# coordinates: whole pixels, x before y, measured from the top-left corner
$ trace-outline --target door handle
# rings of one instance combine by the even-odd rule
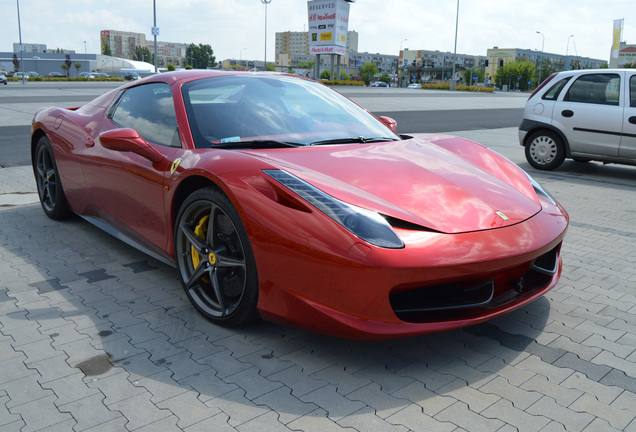
[[[565,110],[561,112],[562,116],[568,118],[573,117],[574,114],[573,111],[569,110]]]
[[[628,118],[628,122],[631,124],[636,124],[636,116],[633,116]]]

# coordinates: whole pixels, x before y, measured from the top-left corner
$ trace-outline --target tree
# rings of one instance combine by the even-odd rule
[[[66,63],[62,63],[60,66],[63,71],[63,72],[67,77],[69,76],[68,71],[69,67]]]
[[[72,66],[72,62],[70,58],[70,54],[66,54],[65,57],[66,58],[64,63],[66,66],[65,70],[66,70],[67,77],[69,77],[70,67]]]
[[[134,53],[133,60],[135,60],[145,62],[152,64],[154,64],[154,56],[147,47],[136,46],[135,51],[135,55]]]
[[[199,44],[198,46],[194,44],[190,44],[186,50],[186,59],[193,67],[201,69],[213,68],[217,66],[216,58],[212,49],[210,45]]]
[[[314,60],[309,60],[311,61],[305,61],[301,62],[296,65],[297,68],[312,69],[314,68],[315,62]]]
[[[483,83],[485,78],[485,70],[480,68],[475,68],[471,69],[466,69],[463,74],[463,84],[468,85],[472,82],[474,84],[481,82]],[[471,77],[476,75],[479,77],[475,80]]]
[[[79,75],[79,71],[82,66],[81,62],[76,62],[72,65],[76,68],[76,75]]]
[[[499,68],[495,76],[495,84],[499,87],[506,85],[515,88],[518,82],[519,90],[526,90],[530,87],[529,82],[534,82],[536,70],[536,65],[529,61],[515,61],[508,63],[502,67]]]
[[[384,72],[386,73],[382,73],[379,79],[379,80],[384,82],[388,84],[390,84],[391,80],[391,76],[388,73]]]
[[[265,71],[275,71],[275,65],[271,63],[266,63]]]
[[[547,78],[555,72],[556,70],[554,66],[549,58],[544,58],[536,65],[536,69],[540,72],[541,76],[538,79],[537,84],[541,83]],[[575,68],[577,67],[572,67]]]
[[[374,63],[369,62],[367,63],[366,63],[360,67],[360,75],[361,79],[365,82],[366,85],[370,85],[369,84],[374,76],[374,75],[378,73],[378,69],[376,64]]]
[[[320,75],[320,79],[329,80],[330,80],[331,76],[331,74],[330,70],[323,70]],[[348,80],[350,79],[349,75],[345,71],[341,69],[340,77],[339,79],[342,80]],[[334,79],[338,79],[339,78],[336,78]]]
[[[111,56],[112,55],[110,47],[105,38],[102,41],[101,48],[102,54],[107,56]]]

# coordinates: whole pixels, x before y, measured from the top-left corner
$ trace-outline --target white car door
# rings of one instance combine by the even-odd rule
[[[571,83],[566,91],[555,104],[552,117],[554,125],[560,129],[567,137],[572,155],[600,155],[617,157],[623,125],[623,108],[620,103],[621,73],[605,73],[599,72],[580,75]]]
[[[626,71],[624,96],[625,105],[623,119],[623,127],[618,156],[622,158],[626,158],[636,160],[636,70]]]

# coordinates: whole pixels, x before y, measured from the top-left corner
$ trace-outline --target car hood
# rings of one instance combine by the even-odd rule
[[[510,161],[480,145],[464,139],[442,135],[426,135],[422,134],[403,141],[375,144],[333,145],[291,149],[251,150],[245,151],[264,160],[276,167],[287,171],[340,200],[413,224],[444,233],[459,233],[492,229],[516,224],[529,218],[541,211],[541,205],[525,173]]]

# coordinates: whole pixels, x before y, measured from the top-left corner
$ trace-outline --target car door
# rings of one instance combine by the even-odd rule
[[[625,99],[625,104],[623,120],[623,133],[621,137],[618,156],[622,158],[627,158],[632,160],[636,160],[636,71],[631,71],[626,72]]]
[[[552,117],[554,126],[560,129],[567,137],[572,155],[588,155],[617,156],[620,143],[620,138],[622,130],[623,109],[621,105],[621,73],[604,73],[600,72],[583,74],[575,78],[567,90],[555,105]]]
[[[95,140],[94,146],[86,154],[84,173],[88,189],[94,194],[97,205],[95,212],[99,218],[143,244],[154,248],[163,249],[172,233],[166,230],[167,217],[164,205],[164,187],[171,168],[173,157],[180,147],[176,116],[170,87],[164,83],[148,83],[127,89],[116,101],[109,111],[108,116],[111,122],[108,130],[104,130]],[[125,128],[134,129],[148,146],[148,153],[117,149],[111,144],[107,145],[106,136],[112,139],[112,133]]]

